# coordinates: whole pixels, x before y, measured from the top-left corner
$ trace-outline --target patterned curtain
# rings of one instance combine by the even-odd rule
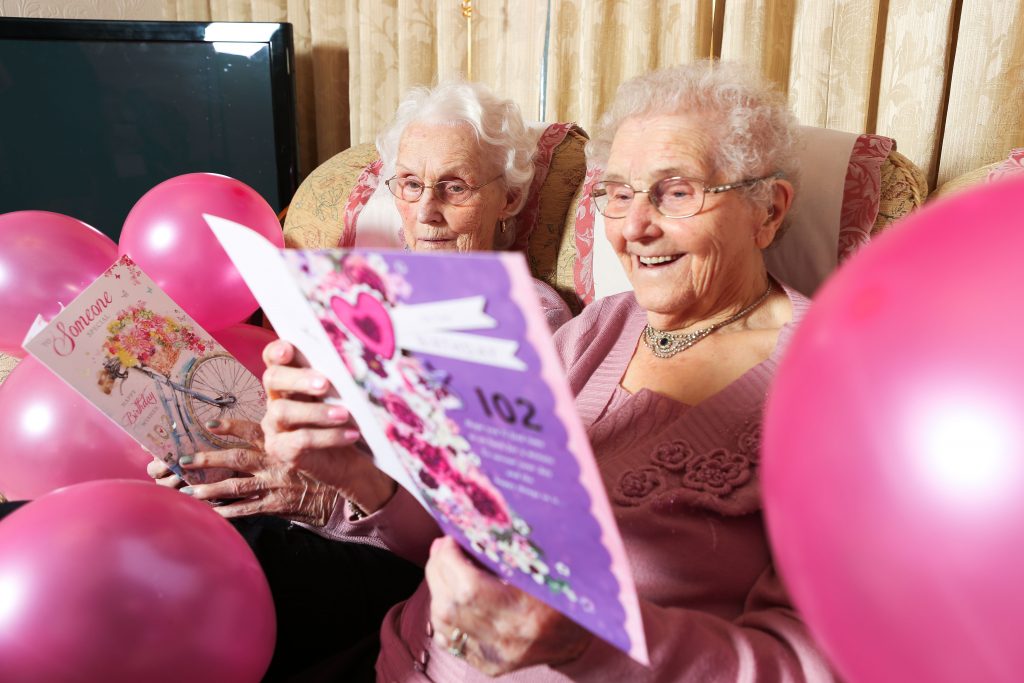
[[[298,115],[303,174],[347,146],[372,140],[408,87],[468,73],[516,100],[529,118],[577,122],[591,129],[621,81],[646,70],[710,55],[753,63],[786,91],[802,123],[857,132],[875,132],[895,138],[901,151],[924,170],[933,186],[982,165],[1003,159],[1011,148],[1024,146],[1024,3],[1005,0],[475,0],[472,4],[471,45],[467,46],[468,21],[463,14],[463,0],[0,0],[0,16],[59,16],[81,18],[267,21],[291,21],[296,39]]]

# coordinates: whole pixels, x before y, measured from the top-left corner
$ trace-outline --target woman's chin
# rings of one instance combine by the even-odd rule
[[[414,251],[453,251],[457,250],[457,239],[431,240],[427,240],[419,239],[415,241]]]

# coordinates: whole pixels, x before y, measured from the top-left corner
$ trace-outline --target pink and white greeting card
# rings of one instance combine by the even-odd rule
[[[127,256],[123,256],[49,322],[38,318],[25,339],[24,348],[130,434],[142,446],[183,478],[193,483],[210,473],[185,474],[177,465],[182,456],[198,451],[219,449],[239,445],[235,438],[211,433],[204,424],[211,419],[232,418],[259,422],[265,410],[266,398],[260,382],[177,305]]]

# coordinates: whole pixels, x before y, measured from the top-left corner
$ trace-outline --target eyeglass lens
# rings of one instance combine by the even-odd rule
[[[682,178],[665,178],[656,183],[647,193],[655,207],[666,216],[683,217],[692,215],[700,211],[703,203],[704,187],[693,180]],[[641,193],[624,183],[606,182],[602,184],[605,194],[595,196],[598,208],[605,216],[619,218],[627,214],[636,194]]]
[[[388,187],[394,195],[405,201],[414,202],[419,200],[426,188],[432,188],[436,197],[450,204],[457,205],[466,201],[473,193],[473,188],[460,181],[441,181],[431,185],[427,185],[418,180],[406,178],[393,178],[388,181]]]

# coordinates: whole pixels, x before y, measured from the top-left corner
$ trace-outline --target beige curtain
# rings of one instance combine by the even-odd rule
[[[896,138],[900,150],[923,169],[933,186],[982,165],[1002,159],[1011,147],[1024,146],[1024,4],[1016,0],[474,0],[471,29],[463,13],[464,0],[0,0],[0,16],[60,16],[80,18],[270,21],[291,21],[295,36],[299,134],[303,174],[350,144],[371,141],[408,87],[468,73],[516,100],[529,118],[573,121],[592,129],[620,82],[646,70],[710,55],[752,63],[787,92],[795,112],[803,123],[857,132],[876,132]]]

